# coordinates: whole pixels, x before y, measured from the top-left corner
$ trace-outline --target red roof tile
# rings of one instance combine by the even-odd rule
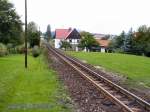
[[[110,40],[108,40],[96,39],[96,40],[100,45],[100,46],[104,47],[108,47],[110,43]]]
[[[56,37],[54,38],[59,39],[67,39],[67,38],[69,35],[73,30],[71,29],[56,29]]]

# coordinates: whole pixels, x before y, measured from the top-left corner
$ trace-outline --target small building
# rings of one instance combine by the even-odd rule
[[[81,36],[79,32],[75,29],[70,28],[68,29],[56,29],[55,32],[55,48],[60,48],[61,46],[61,41],[66,41],[70,43],[72,47],[73,50],[77,50],[78,49],[78,45],[81,39]]]
[[[107,52],[108,47],[110,43],[110,40],[98,39],[95,40],[99,43],[102,54],[103,53]]]

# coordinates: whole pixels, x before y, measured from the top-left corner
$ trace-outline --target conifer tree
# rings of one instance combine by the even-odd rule
[[[49,24],[47,27],[46,35],[47,41],[50,41],[51,37],[52,39],[51,34],[51,28]]]
[[[124,51],[127,53],[131,53],[132,52],[132,48],[133,38],[133,33],[132,28],[131,28],[128,33],[125,37],[124,44]]]

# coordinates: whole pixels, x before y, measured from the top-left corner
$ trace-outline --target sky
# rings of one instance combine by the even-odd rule
[[[93,33],[112,34],[120,34],[123,30],[127,32],[131,27],[135,30],[140,26],[142,25],[146,25],[150,26],[150,0],[28,0],[28,22],[33,21],[37,23],[40,28],[42,32],[45,32],[47,28],[47,25],[50,24],[53,31],[57,28],[68,28],[70,27],[86,31]],[[21,17],[21,20],[24,21],[24,1],[26,0],[8,0],[14,4],[17,12]]]

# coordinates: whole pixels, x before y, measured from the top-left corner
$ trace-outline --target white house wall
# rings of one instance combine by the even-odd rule
[[[55,48],[60,48],[60,44],[61,40],[59,39],[55,39]]]
[[[105,48],[103,46],[101,49],[102,54],[103,53],[105,53]]]
[[[77,41],[80,41],[80,39],[71,39],[71,43],[70,40],[70,39],[65,40],[70,43],[72,45],[78,45],[80,43]],[[60,45],[61,41],[65,41],[60,39],[55,39],[55,48],[60,48]]]
[[[71,44],[76,45],[80,43],[77,41],[81,39],[71,39],[72,42],[70,42],[70,39],[67,39],[67,43],[68,42]]]

